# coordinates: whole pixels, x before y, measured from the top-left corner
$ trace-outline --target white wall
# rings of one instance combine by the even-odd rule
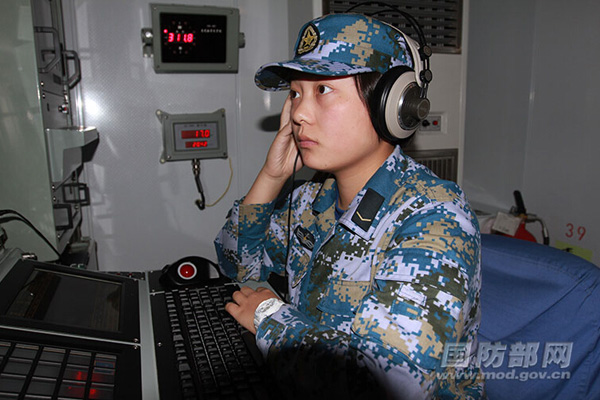
[[[233,202],[247,191],[262,163],[274,133],[263,128],[264,117],[278,114],[282,103],[282,95],[271,95],[256,88],[253,79],[256,69],[265,62],[285,58],[289,54],[287,19],[287,3],[278,0],[178,1],[178,4],[214,5],[240,8],[241,31],[245,33],[246,45],[240,52],[239,74],[155,74],[151,59],[143,59],[140,29],[151,26],[149,0],[73,0],[73,18],[76,25],[77,45],[82,63],[82,98],[84,122],[99,129],[100,144],[93,159],[86,167],[91,196],[91,209],[88,228],[98,244],[99,267],[103,270],[139,270],[156,269],[183,256],[194,254],[215,259],[212,242]],[[228,139],[228,151],[233,167],[233,183],[228,193],[218,205],[199,211],[193,202],[198,196],[189,160],[160,164],[159,159],[162,149],[161,127],[155,115],[157,109],[172,113],[212,112],[225,107]],[[201,176],[207,203],[212,203],[225,191],[229,176],[228,159],[203,160]]]
[[[596,210],[600,200],[600,187],[595,168],[596,149],[600,146],[596,117],[600,104],[600,26],[600,2],[588,0],[481,0],[470,3],[470,14],[465,157],[463,183],[469,197],[475,202],[506,210],[513,204],[513,190],[521,190],[528,211],[541,217],[547,222],[553,246],[579,248],[596,263],[600,265],[600,242],[598,238],[600,215]],[[539,227],[531,224],[528,229],[539,236]]]

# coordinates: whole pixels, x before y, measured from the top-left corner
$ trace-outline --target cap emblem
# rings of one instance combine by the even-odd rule
[[[317,28],[313,24],[309,24],[304,30],[301,36],[301,38],[296,51],[296,55],[301,55],[309,52],[313,50],[317,45],[319,41],[319,34]]]

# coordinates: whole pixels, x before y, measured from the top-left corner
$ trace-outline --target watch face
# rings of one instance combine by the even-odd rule
[[[254,323],[256,329],[262,320],[278,311],[284,303],[280,300],[276,298],[270,298],[260,303],[255,312]]]

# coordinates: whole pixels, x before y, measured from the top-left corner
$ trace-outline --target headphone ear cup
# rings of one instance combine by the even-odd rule
[[[374,127],[382,139],[393,143],[410,136],[418,128],[420,124],[428,115],[430,106],[429,99],[421,97],[421,89],[416,80],[414,71],[406,66],[398,66],[387,71],[379,80],[374,88],[370,102],[371,119]]]

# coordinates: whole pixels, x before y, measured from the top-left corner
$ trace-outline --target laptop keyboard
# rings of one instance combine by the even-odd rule
[[[224,286],[178,289],[165,292],[165,299],[170,322],[181,388],[185,399],[265,399],[270,398],[261,374],[261,360],[254,342],[254,335],[244,329],[224,310],[225,304],[231,300],[231,295],[238,287],[231,285]]]

